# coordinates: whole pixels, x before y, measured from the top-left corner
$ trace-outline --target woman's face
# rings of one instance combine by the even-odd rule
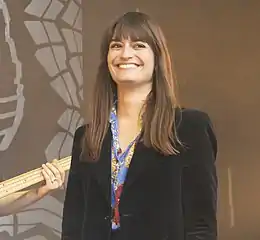
[[[108,67],[112,78],[116,84],[143,84],[152,82],[152,77],[154,70],[154,54],[151,48],[147,43],[140,41],[132,41],[129,39],[125,39],[120,41],[111,41],[108,52],[107,61]]]

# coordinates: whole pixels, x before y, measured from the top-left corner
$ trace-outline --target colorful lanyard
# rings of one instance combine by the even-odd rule
[[[112,176],[111,181],[111,205],[113,210],[112,229],[117,229],[120,227],[119,220],[120,222],[119,215],[119,205],[120,197],[122,192],[123,186],[129,166],[134,152],[135,145],[138,139],[139,135],[130,143],[126,150],[121,154],[120,149],[118,135],[118,122],[115,108],[113,108],[111,112],[110,120],[111,124],[112,138],[112,146],[111,157],[112,165],[111,172]]]

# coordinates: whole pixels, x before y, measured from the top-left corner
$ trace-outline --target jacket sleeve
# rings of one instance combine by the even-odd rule
[[[196,112],[191,118],[193,119],[189,123],[185,124],[185,130],[183,130],[186,148],[183,154],[184,167],[182,173],[182,203],[184,218],[185,240],[217,240],[217,222],[216,218],[217,204],[217,178],[215,162],[217,151],[217,141],[212,126],[211,122],[207,114],[202,112]]]
[[[81,236],[84,218],[84,199],[82,181],[79,172],[79,167],[80,163],[79,160],[81,152],[81,140],[84,134],[84,127],[81,127],[76,130],[73,143],[72,152],[71,167],[69,173],[68,181],[65,198],[63,210],[62,229],[62,240],[82,240]]]

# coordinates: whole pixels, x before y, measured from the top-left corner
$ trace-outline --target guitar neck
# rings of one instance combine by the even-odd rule
[[[0,199],[18,191],[22,190],[33,185],[41,182],[45,180],[42,174],[42,167],[30,171],[26,173],[22,174],[10,179],[0,182]],[[69,170],[71,161],[71,156],[68,156],[58,161],[59,165],[66,171]]]

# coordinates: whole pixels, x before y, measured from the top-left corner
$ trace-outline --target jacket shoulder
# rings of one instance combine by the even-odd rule
[[[85,133],[86,125],[82,125],[77,128],[74,134],[73,144],[72,149],[72,166],[76,165],[75,164],[80,162],[80,161],[82,150],[83,141]]]
[[[84,125],[79,126],[76,130],[74,136],[74,143],[75,141],[77,142],[81,140],[85,133],[86,127],[85,123]]]
[[[193,148],[200,144],[205,143],[209,143],[212,148],[215,157],[217,153],[217,141],[212,122],[209,116],[206,112],[196,109],[187,108],[185,109],[181,109],[178,114],[176,119],[177,119],[176,125],[177,129],[177,133],[180,141],[185,145],[189,146]]]
[[[197,109],[187,108],[183,108],[178,111],[177,118],[177,127],[185,128],[196,127],[201,127],[211,124],[211,120],[209,116],[206,112]]]

